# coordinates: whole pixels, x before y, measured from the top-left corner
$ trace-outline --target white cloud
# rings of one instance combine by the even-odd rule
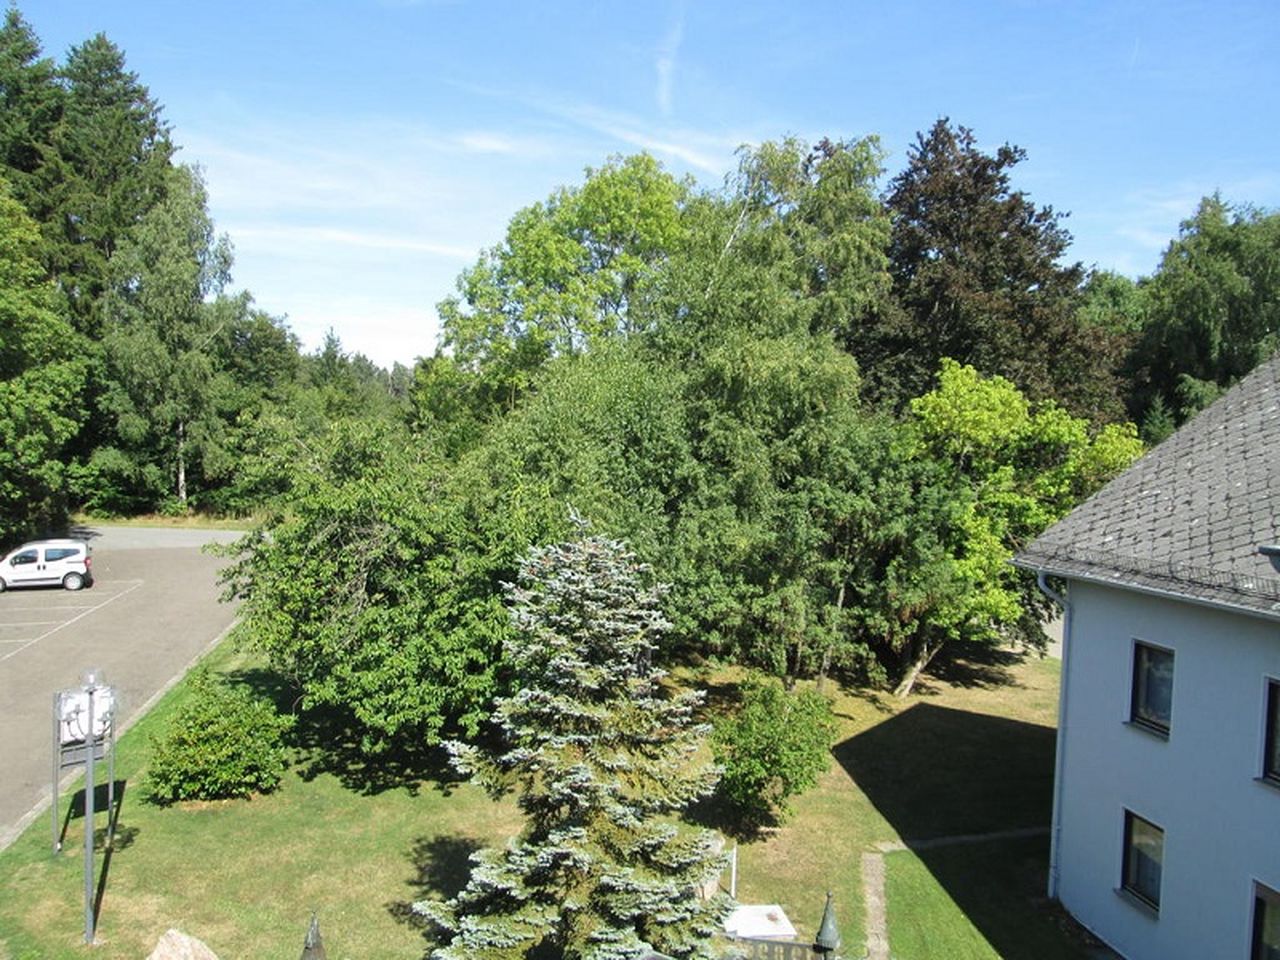
[[[733,153],[743,141],[720,135],[713,135],[685,128],[664,126],[656,129],[634,115],[604,110],[585,104],[568,104],[551,101],[540,101],[536,104],[545,111],[624,144],[677,160],[683,164],[705,173],[722,174],[730,169]]]
[[[1131,276],[1148,275],[1158,267],[1161,256],[1170,243],[1178,237],[1182,223],[1194,215],[1202,198],[1218,191],[1227,203],[1254,202],[1264,205],[1274,204],[1280,193],[1280,178],[1268,174],[1221,182],[1187,179],[1130,190],[1108,206],[1095,203],[1083,208],[1088,211],[1072,218],[1087,225],[1087,241],[1078,233],[1072,255]]]
[[[434,304],[451,293],[459,270],[502,237],[511,214],[562,184],[576,182],[584,165],[600,163],[610,152],[646,149],[682,170],[718,178],[731,168],[739,140],[597,107],[520,94],[462,89],[462,94],[499,99],[517,107],[511,129],[367,118],[263,115],[225,102],[196,128],[184,127],[184,160],[204,167],[213,216],[236,246],[235,278],[269,312],[286,315],[303,342],[314,348],[331,325],[346,347],[385,365],[432,351],[436,335]]]
[[[672,113],[672,98],[678,53],[683,38],[684,20],[684,12],[681,8],[658,47],[655,67],[657,78],[656,99],[660,113],[665,117]]]
[[[471,131],[456,136],[453,141],[463,152],[481,154],[494,154],[530,158],[544,158],[554,155],[558,148],[550,141],[544,138],[513,136],[509,134],[489,131]]]
[[[290,248],[341,247],[423,254],[465,262],[474,259],[478,252],[477,248],[426,241],[411,235],[403,235],[329,227],[277,223],[273,224],[232,224],[230,230],[236,243],[264,244],[276,249],[279,244],[287,244]]]

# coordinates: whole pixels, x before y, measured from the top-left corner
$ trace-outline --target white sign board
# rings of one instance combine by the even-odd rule
[[[731,936],[758,939],[777,939],[794,940],[798,934],[780,905],[741,905],[734,909],[726,920],[725,925],[726,933]]]
[[[63,745],[82,742],[88,739],[89,694],[81,688],[62,692],[59,696],[58,711],[59,740]],[[114,706],[114,694],[108,686],[95,689],[93,708],[93,734],[95,740],[103,738],[110,728]]]

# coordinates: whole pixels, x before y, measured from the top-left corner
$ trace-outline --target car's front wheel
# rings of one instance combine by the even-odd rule
[[[81,574],[72,572],[65,575],[62,582],[65,589],[73,591],[80,590],[84,585],[84,579]]]
[[[8,588],[3,578],[0,578],[0,593],[4,592]]]

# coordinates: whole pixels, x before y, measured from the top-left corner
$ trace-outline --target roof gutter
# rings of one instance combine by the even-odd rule
[[[1059,853],[1061,826],[1060,822],[1063,790],[1066,740],[1065,732],[1071,673],[1068,658],[1071,647],[1072,608],[1068,597],[1053,590],[1047,583],[1047,572],[1040,569],[1037,573],[1037,585],[1044,594],[1064,609],[1062,656],[1062,666],[1056,735],[1055,766],[1050,839],[1050,853],[1047,888],[1047,896],[1055,901],[1058,897],[1059,879]]]
[[[1260,608],[1224,601],[1191,596],[1174,590],[1132,583],[1112,576],[1098,575],[1076,570],[1062,570],[1040,565],[1034,561],[1015,557],[1011,562],[1014,566],[1036,573],[1038,582],[1046,575],[1056,576],[1066,580],[1077,580],[1117,589],[1121,589],[1210,608],[1280,622],[1280,602],[1274,603],[1271,609]]]

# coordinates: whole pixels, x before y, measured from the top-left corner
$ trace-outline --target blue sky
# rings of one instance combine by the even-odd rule
[[[142,0],[25,0],[20,7],[54,58],[100,30],[117,43],[164,109],[184,160],[204,168],[214,217],[236,246],[235,280],[313,349],[331,326],[347,347],[387,366],[433,352],[437,330],[435,306],[481,249],[501,241],[509,216],[614,154],[648,150],[671,170],[717,187],[733,166],[737,146],[791,134],[812,140],[877,134],[888,152],[886,177],[900,169],[915,135],[942,115],[973,129],[983,149],[1014,142],[1029,152],[1013,178],[1037,203],[1069,212],[1073,259],[1134,275],[1149,273],[1200,197],[1218,189],[1227,200],[1280,207],[1280,6],[1273,0],[1250,2],[1052,2],[1048,0],[771,4],[741,2],[473,3],[462,0],[225,0],[194,4]]]

